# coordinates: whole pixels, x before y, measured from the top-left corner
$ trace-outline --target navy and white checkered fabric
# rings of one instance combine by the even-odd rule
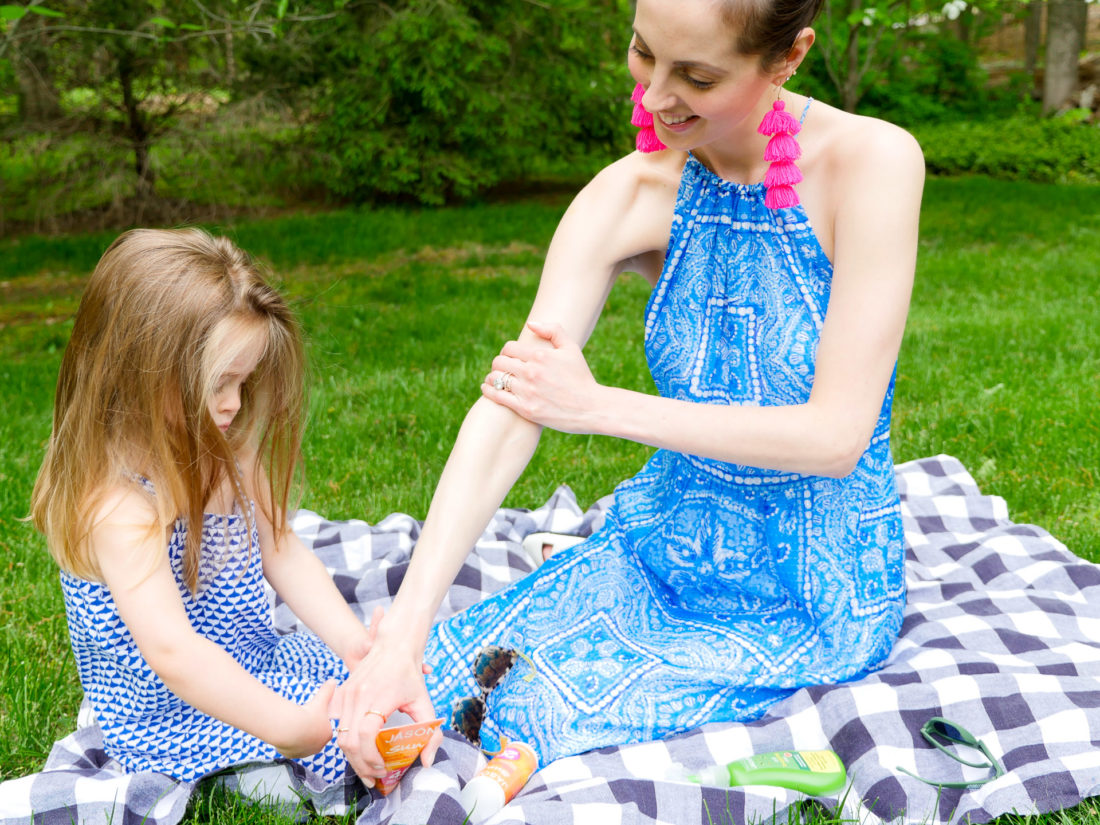
[[[770,821],[804,798],[786,790],[701,788],[668,779],[675,766],[693,769],[767,750],[833,748],[848,766],[850,782],[841,799],[821,800],[864,822],[981,823],[1007,812],[1043,812],[1067,807],[1100,792],[1100,568],[1079,559],[1039,527],[1011,523],[1003,500],[983,495],[958,460],[942,455],[897,466],[907,541],[909,599],[902,634],[885,668],[857,682],[801,690],[754,723],[712,725],[663,741],[600,750],[554,762],[537,773],[518,797],[490,822],[537,825]],[[142,821],[162,825],[178,822],[194,787],[156,774],[123,774],[104,757],[94,724],[57,743],[43,773],[0,784],[0,817],[6,823],[45,823]],[[331,522],[302,511],[294,526],[331,568],[343,594],[365,615],[397,590],[420,528],[414,519],[395,514],[372,528],[361,522]],[[583,514],[564,487],[539,511],[500,511],[460,573],[439,615],[450,615],[531,569],[517,542],[539,529],[586,534],[603,519],[600,503]],[[390,797],[371,799],[358,818],[362,824],[461,823],[456,793],[484,761],[476,750],[450,734],[432,769],[413,768]],[[1003,762],[1007,774],[976,789],[939,791],[896,770],[899,766],[926,777],[952,781],[983,776],[983,771],[963,767],[927,745],[919,735],[920,725],[937,714],[953,720],[984,741]],[[236,779],[242,790],[268,791],[293,807],[301,782],[284,769],[248,770]],[[315,798],[315,810],[341,810],[344,798]],[[276,607],[277,622],[289,630],[294,620],[284,606]]]

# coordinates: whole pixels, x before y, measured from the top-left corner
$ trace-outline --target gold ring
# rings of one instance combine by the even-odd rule
[[[335,730],[339,733],[349,732],[351,728],[345,727],[339,727]]]
[[[374,710],[368,710],[364,712],[364,716],[370,715],[372,714],[377,715],[384,720],[386,719],[386,715],[378,711]]]

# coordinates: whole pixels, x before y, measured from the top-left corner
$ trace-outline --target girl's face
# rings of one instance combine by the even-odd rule
[[[230,332],[218,343],[234,355],[230,360],[223,364],[215,377],[214,388],[208,400],[208,410],[215,423],[223,433],[227,433],[241,407],[241,391],[243,386],[258,366],[266,348],[266,340],[263,335]]]
[[[695,149],[725,138],[736,137],[756,128],[755,116],[765,97],[775,90],[776,73],[766,74],[761,67],[759,56],[739,54],[736,50],[737,34],[725,21],[715,0],[638,0],[628,64],[634,79],[647,89],[641,103],[653,115],[657,136],[669,147],[684,150]]]

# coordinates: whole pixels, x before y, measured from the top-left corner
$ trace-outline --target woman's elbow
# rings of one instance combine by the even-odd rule
[[[847,427],[840,427],[819,437],[816,451],[819,466],[815,474],[832,478],[844,478],[855,470],[866,450],[870,440],[870,436]]]

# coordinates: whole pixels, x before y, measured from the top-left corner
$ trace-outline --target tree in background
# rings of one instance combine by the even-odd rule
[[[526,179],[539,174],[582,172],[629,148],[629,96],[633,85],[624,65],[632,14],[628,0],[559,0],[550,4],[525,0],[406,0],[386,5],[370,2],[348,3],[344,30],[337,34],[326,88],[318,101],[317,141],[333,162],[332,185],[336,191],[355,200],[402,197],[432,204],[467,197],[500,181]]]
[[[17,112],[20,120],[29,126],[36,127],[50,124],[62,118],[59,94],[53,76],[49,54],[50,37],[45,17],[58,14],[45,8],[32,6],[29,10],[19,7],[0,7],[0,18],[13,28],[20,27],[19,36],[11,38],[7,43],[11,47],[6,64],[17,85]]]
[[[1064,105],[1077,89],[1079,76],[1079,64],[1087,22],[1088,7],[1085,0],[1046,0],[1047,20],[1046,52],[1042,96],[1043,111],[1047,113],[1057,110]]]
[[[817,24],[819,65],[833,92],[832,96],[845,110],[855,112],[865,97],[877,87],[889,87],[888,95],[896,97],[899,108],[922,118],[937,109],[942,110],[963,104],[980,93],[981,78],[977,63],[976,41],[999,21],[1006,0],[881,0],[869,3],[859,0],[840,0],[826,3]],[[891,108],[875,104],[874,110]]]
[[[1000,27],[1018,22],[1024,27],[1023,76],[1031,79],[1042,62],[1044,81],[1042,95],[1044,113],[1059,109],[1078,87],[1078,64],[1084,44],[1088,0],[882,0],[839,0],[827,3],[818,22],[818,57],[815,65],[812,52],[810,66],[840,105],[851,112],[870,98],[872,111],[892,115],[889,97],[910,120],[920,120],[936,112],[967,113],[972,104],[988,97],[979,58],[981,40]]]
[[[624,61],[632,13],[632,0],[225,0],[23,0],[23,6],[0,0],[0,230],[7,220],[53,229],[57,215],[104,212],[104,223],[213,219],[226,215],[225,204],[246,209],[289,201],[442,203],[467,199],[498,185],[562,177],[572,186],[632,146],[629,94],[633,85]],[[998,112],[978,59],[981,37],[1010,16],[1027,17],[1033,35],[1039,18],[1018,0],[829,0],[817,25],[818,43],[790,88],[911,126]],[[1084,9],[1084,0],[1052,0],[1046,53],[1048,81],[1076,76],[1075,28],[1058,24],[1060,9]],[[1019,98],[1000,92],[1001,114],[1019,109]]]
[[[35,128],[55,141],[82,141],[80,169],[67,158],[64,176],[87,177],[96,163],[106,170],[124,146],[132,169],[129,205],[147,203],[183,184],[164,180],[172,164],[158,164],[158,147],[204,132],[205,124],[262,97],[268,107],[259,115],[253,109],[242,121],[278,113],[282,158],[296,174],[347,201],[399,199],[433,203],[468,197],[503,181],[583,173],[631,146],[629,79],[624,60],[631,20],[630,0],[500,0],[491,4],[470,0],[142,0],[40,0],[49,4],[50,19],[21,7],[0,5],[0,14],[21,14],[0,36],[0,59],[17,51],[45,82],[45,89],[19,92],[19,101],[60,101],[61,117],[38,117]],[[253,148],[248,142],[222,140],[213,130],[200,152],[236,159]],[[8,132],[32,128],[31,119],[21,114],[8,122]],[[237,123],[251,139],[250,122]]]
[[[94,169],[107,176],[115,159],[125,155],[131,172],[126,193],[114,192],[116,203],[137,222],[150,210],[157,217],[159,172],[153,150],[166,135],[191,128],[197,116],[213,112],[244,88],[235,57],[242,41],[267,44],[270,49],[289,32],[337,14],[340,0],[321,0],[302,17],[288,13],[288,0],[256,0],[248,5],[231,0],[194,0],[184,3],[167,0],[48,0],[27,6],[0,6],[0,19],[7,23],[0,32],[0,56],[17,82],[18,115],[6,131],[18,134],[36,130],[46,142],[66,142],[73,147],[59,173],[83,181]]]

